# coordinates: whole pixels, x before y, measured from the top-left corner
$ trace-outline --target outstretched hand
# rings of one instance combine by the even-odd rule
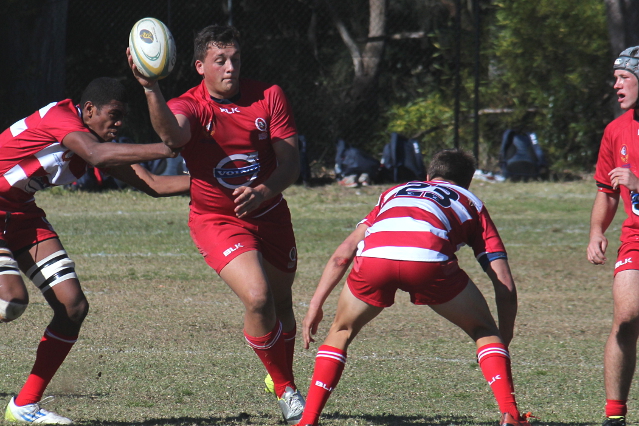
[[[317,334],[318,324],[322,321],[323,317],[323,311],[322,306],[315,308],[311,305],[303,321],[302,326],[304,348],[308,350],[310,342],[315,342],[313,335]]]

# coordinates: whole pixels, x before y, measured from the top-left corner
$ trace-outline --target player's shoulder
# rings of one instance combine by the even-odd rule
[[[623,114],[616,118],[608,124],[605,128],[604,132],[609,134],[613,134],[622,131],[632,125],[634,120],[635,111],[636,110],[632,109],[627,111]]]
[[[54,127],[60,127],[64,122],[65,126],[71,125],[75,126],[76,124],[85,128],[82,118],[81,112],[78,106],[74,104],[71,99],[66,99],[64,100],[50,103],[42,107],[31,116],[35,119],[28,119],[32,126],[37,123],[38,127],[44,126],[46,127],[50,125]]]

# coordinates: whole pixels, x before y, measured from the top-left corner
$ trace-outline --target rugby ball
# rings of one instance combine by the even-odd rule
[[[129,36],[129,46],[131,55],[134,63],[141,74],[148,78],[157,79],[165,78],[172,70],[176,61],[176,49],[174,39],[170,31],[164,23],[157,19],[148,17],[140,20],[134,24]]]

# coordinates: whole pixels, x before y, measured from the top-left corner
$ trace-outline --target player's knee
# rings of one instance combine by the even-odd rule
[[[7,301],[0,299],[0,322],[9,322],[14,320],[20,317],[24,313],[28,306],[28,298],[25,300],[17,300]]]
[[[616,336],[617,340],[621,343],[629,343],[635,346],[639,336],[639,324],[637,320],[634,320],[622,321],[619,325],[617,329]]]
[[[264,314],[269,311],[273,310],[273,302],[271,297],[267,292],[259,291],[255,291],[253,292],[249,292],[244,299],[245,306],[248,313],[257,314]]]
[[[67,307],[67,315],[70,321],[76,325],[81,325],[88,314],[89,310],[89,304],[85,297],[83,299],[77,302],[72,305]]]
[[[8,248],[0,247],[0,276],[7,276],[7,280],[11,279],[18,280],[23,291],[13,291],[9,290],[9,294],[4,293],[3,298],[0,298],[0,322],[9,322],[18,318],[23,314],[29,304],[28,295],[20,277],[20,270],[17,263],[13,257],[12,253]],[[10,278],[9,276],[17,276],[18,278],[14,277]],[[15,287],[8,285],[10,289]]]
[[[346,344],[350,344],[357,335],[359,330],[353,328],[352,324],[335,323],[335,321],[331,326],[329,333],[333,338],[338,340]]]

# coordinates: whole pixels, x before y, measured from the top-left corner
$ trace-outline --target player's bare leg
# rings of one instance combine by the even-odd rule
[[[354,296],[346,284],[341,292],[335,317],[328,334],[324,342],[324,344],[346,351],[352,341],[364,326],[382,312],[384,308],[376,307],[362,301]]]
[[[606,417],[612,417],[625,416],[627,410],[626,405],[635,369],[637,352],[636,347],[639,334],[639,270],[625,270],[616,274],[613,284],[613,295],[614,309],[612,329],[605,346],[604,359],[604,378],[606,394]]]
[[[34,271],[39,271],[37,277],[32,278],[35,284],[43,290],[43,295],[54,311],[53,317],[45,331],[37,350],[35,363],[30,374],[18,395],[9,402],[4,418],[15,421],[47,423],[52,424],[67,424],[72,420],[40,408],[38,403],[42,398],[44,391],[66,357],[77,339],[82,323],[88,312],[88,302],[83,293],[71,262],[58,239],[49,239],[34,246],[27,251],[18,255],[17,260],[23,272],[28,275],[33,275]]]
[[[346,284],[340,295],[336,315],[324,343],[319,347],[308,395],[306,407],[299,425],[317,425],[321,412],[340,379],[346,362],[347,355],[346,350],[350,344],[364,326],[378,315],[384,308],[372,306],[356,298],[352,293]]]
[[[287,352],[282,321],[276,316],[276,301],[263,265],[263,261],[260,253],[254,250],[240,254],[221,270],[220,276],[238,296],[245,307],[244,332],[246,340],[261,360],[273,381],[275,393],[284,417],[291,424],[295,424],[301,417],[305,401],[297,390]],[[292,281],[292,277],[277,277],[290,279],[290,284],[286,282],[275,287],[282,292],[281,286],[289,287],[289,298]],[[292,316],[292,303],[289,303],[289,309]],[[291,322],[290,316],[286,316],[285,321]],[[279,298],[280,306],[285,304]],[[291,321],[295,327],[294,316]]]
[[[429,306],[437,313],[459,327],[471,337],[476,343],[478,348],[486,344],[493,343],[503,343],[499,335],[498,328],[483,295],[477,288],[471,280],[463,291],[450,301],[442,304],[434,305]]]
[[[439,305],[430,305],[433,310],[459,327],[464,331],[476,342],[478,361],[483,374],[494,394],[502,414],[500,424],[514,424],[527,425],[528,423],[520,414],[517,408],[514,392],[510,363],[510,356],[508,351],[499,335],[498,328],[491,314],[488,306],[482,294],[470,279],[463,291],[450,301]]]
[[[282,323],[284,332],[293,331],[296,327],[296,321],[293,308],[292,295],[292,288],[295,276],[295,272],[285,272],[273,266],[266,260],[262,259],[262,265],[269,284],[274,301],[276,316]]]
[[[252,250],[239,255],[226,265],[220,272],[220,276],[231,289],[239,298],[244,305],[245,309],[244,328],[245,332],[252,336],[262,336],[270,332],[276,324],[276,316],[275,305],[266,274],[262,265],[262,257],[258,251]]]

